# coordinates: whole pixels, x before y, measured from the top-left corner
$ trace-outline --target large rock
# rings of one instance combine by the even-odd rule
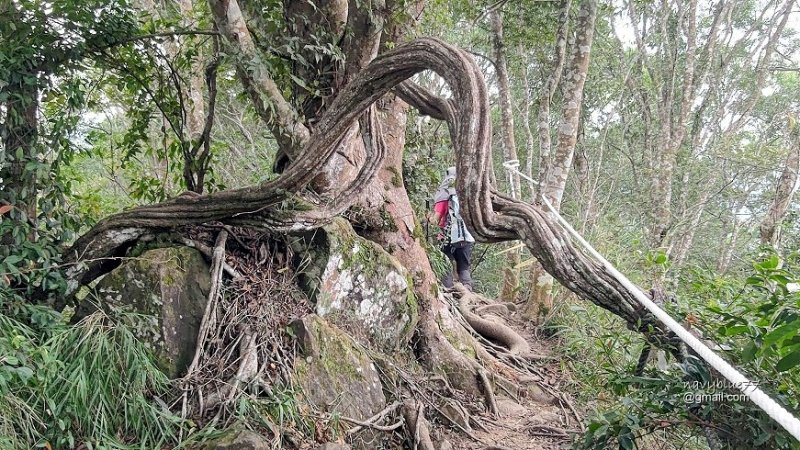
[[[293,323],[292,328],[300,343],[302,354],[295,362],[294,368],[296,379],[302,390],[303,400],[323,410],[358,420],[367,419],[383,409],[387,405],[379,376],[374,364],[366,354],[355,346],[350,338],[343,332],[316,315],[311,314]]]
[[[182,376],[194,356],[197,335],[204,311],[210,285],[209,266],[197,250],[186,247],[151,249],[137,258],[129,260],[103,278],[95,288],[96,297],[102,308],[112,314],[117,311],[141,313],[134,323],[134,330],[137,336],[149,345],[153,350],[160,368],[172,378]],[[77,312],[79,316],[90,312],[97,306],[88,301],[84,301]]]
[[[305,237],[300,244],[295,245],[301,270],[301,284],[311,299],[315,300],[317,314],[346,331],[357,339],[370,341],[384,350],[391,351],[407,345],[418,319],[418,308],[410,275],[400,263],[378,245],[357,235],[348,222],[342,219],[338,219],[331,224]]]
[[[203,446],[203,450],[271,450],[273,446],[270,440],[259,434],[248,430],[237,429],[233,429],[221,437],[209,442]]]

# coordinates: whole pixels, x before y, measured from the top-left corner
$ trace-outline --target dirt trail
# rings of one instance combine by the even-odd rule
[[[440,450],[452,449],[457,450],[519,450],[562,449],[571,448],[571,442],[581,431],[583,417],[577,418],[581,413],[575,409],[573,398],[561,391],[564,377],[556,360],[543,360],[536,363],[540,374],[535,382],[530,384],[527,393],[516,398],[501,390],[497,394],[499,417],[495,418],[488,412],[475,416],[485,429],[476,426],[472,426],[472,435],[475,439],[457,431],[443,433],[442,439],[446,440],[453,446],[441,445]],[[544,341],[536,338],[529,327],[514,314],[507,322],[530,343],[532,352],[544,356],[551,356],[552,342]]]

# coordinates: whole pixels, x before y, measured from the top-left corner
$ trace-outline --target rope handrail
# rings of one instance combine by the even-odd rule
[[[779,404],[739,371],[712,350],[657,305],[623,274],[619,271],[590,244],[562,217],[558,211],[545,196],[541,195],[544,204],[564,230],[579,242],[581,246],[602,264],[604,268],[626,288],[630,291],[641,304],[672,331],[707,363],[724,377],[794,437],[800,442],[800,420]],[[539,183],[518,170],[519,161],[512,160],[502,163],[508,171],[513,171],[530,182],[538,185]]]

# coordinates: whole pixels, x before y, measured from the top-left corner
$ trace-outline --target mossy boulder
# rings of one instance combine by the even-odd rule
[[[209,442],[203,446],[203,450],[269,450],[273,448],[272,442],[268,439],[261,435],[252,431],[234,428],[221,437]]]
[[[386,401],[379,376],[373,361],[362,350],[355,346],[350,337],[341,330],[313,313],[292,323],[292,329],[299,342],[302,356],[296,360],[294,366],[295,378],[302,391],[303,402],[309,403],[322,410],[359,420],[367,419],[386,407]]]
[[[393,257],[378,245],[357,235],[347,221],[338,218],[331,224],[306,237],[295,248],[299,257],[304,259],[298,263],[302,270],[301,285],[315,302],[316,313],[360,340],[364,339],[387,351],[392,351],[404,346],[408,343],[418,319],[418,309],[411,278],[407,270]]]
[[[138,314],[133,325],[136,335],[152,348],[160,368],[171,377],[176,378],[184,374],[194,355],[197,335],[204,312],[211,281],[208,264],[197,250],[187,247],[172,247],[149,250],[138,257],[125,262],[102,279],[95,288],[95,295],[89,297],[79,306],[76,316],[83,316],[95,310],[99,306],[109,314],[117,312],[132,312]]]

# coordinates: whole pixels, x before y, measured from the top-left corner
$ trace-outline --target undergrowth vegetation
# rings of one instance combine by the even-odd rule
[[[165,403],[169,397],[170,383],[166,376],[156,368],[147,347],[134,336],[127,325],[99,314],[91,315],[75,326],[64,324],[57,315],[40,311],[30,312],[47,315],[51,320],[41,329],[37,330],[6,313],[0,314],[0,448],[74,448],[80,442],[88,448],[135,448],[150,449],[176,442],[179,432],[190,430],[191,425],[170,412]]]
[[[667,355],[668,365],[660,367],[652,360],[641,376],[635,376],[635,368],[644,343],[640,336],[623,330],[621,320],[594,306],[572,300],[565,300],[556,311],[549,327],[563,342],[563,366],[574,376],[571,389],[582,396],[582,400],[594,414],[589,416],[587,431],[575,444],[576,448],[600,449],[609,447],[637,448],[650,440],[668,444],[676,448],[707,448],[706,438],[689,427],[711,430],[730,448],[796,448],[796,442],[762,411],[745,397],[738,388],[716,374],[710,373],[704,364],[692,356],[684,364]],[[773,255],[760,258],[752,267],[750,275],[721,277],[700,269],[687,271],[680,281],[681,290],[676,301],[666,306],[673,316],[678,318],[763,390],[791,411],[800,410],[800,334],[800,269],[798,255],[793,254],[783,258]]]

